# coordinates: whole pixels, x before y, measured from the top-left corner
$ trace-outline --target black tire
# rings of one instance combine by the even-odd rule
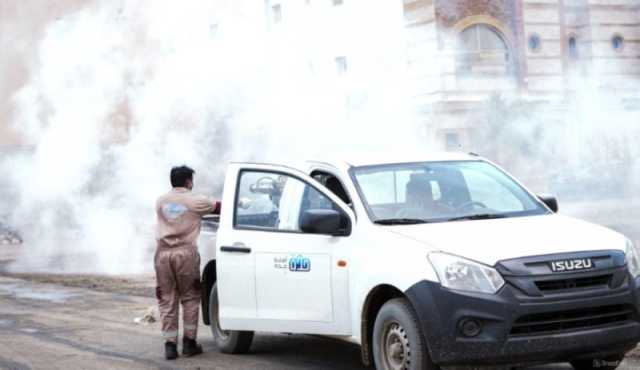
[[[403,298],[397,298],[389,301],[382,306],[375,320],[372,342],[374,362],[377,370],[436,370],[440,368],[432,362],[427,347],[417,316],[407,300]]]
[[[615,370],[621,363],[625,356],[624,352],[619,354],[613,355],[602,358],[596,358],[576,360],[569,362],[575,370],[593,370],[597,369],[602,370]]]
[[[217,282],[213,286],[209,298],[209,310],[210,326],[216,345],[221,352],[231,354],[241,354],[249,352],[254,335],[254,332],[248,331],[223,331],[220,327],[218,317],[218,305]]]

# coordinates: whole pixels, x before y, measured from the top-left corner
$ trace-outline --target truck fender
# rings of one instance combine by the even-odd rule
[[[380,309],[388,300],[405,296],[398,288],[388,284],[381,284],[371,289],[365,298],[361,313],[361,350],[362,360],[365,366],[371,366],[373,363],[372,343],[373,329],[377,314]]]
[[[405,292],[403,292],[396,287],[386,284],[379,285],[370,290],[364,302],[362,309],[361,332],[361,350],[362,360],[365,366],[369,366],[373,364],[373,355],[372,351],[373,345],[373,329],[378,312],[387,301],[397,298],[406,298],[419,319],[427,349],[433,358],[433,350],[434,346],[438,347],[438,343],[433,343],[438,341],[439,333],[432,332],[431,330],[437,328],[438,312],[434,304],[433,297],[429,290],[424,288],[423,284],[417,283]]]

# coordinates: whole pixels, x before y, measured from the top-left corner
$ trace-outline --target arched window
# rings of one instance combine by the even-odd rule
[[[513,77],[514,73],[513,58],[504,37],[492,27],[484,24],[477,24],[464,29],[460,34],[457,53],[456,64],[456,72],[458,77],[481,77],[485,78],[506,77]]]

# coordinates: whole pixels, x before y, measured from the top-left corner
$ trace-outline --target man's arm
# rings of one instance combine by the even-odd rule
[[[208,197],[202,196],[198,196],[195,202],[192,210],[202,216],[209,214],[220,214],[221,206],[220,202]]]

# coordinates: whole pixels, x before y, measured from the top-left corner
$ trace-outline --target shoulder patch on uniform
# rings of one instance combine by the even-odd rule
[[[174,220],[178,218],[188,211],[188,208],[182,204],[176,203],[169,203],[167,204],[166,204],[162,207],[162,211],[166,218],[169,219]]]

